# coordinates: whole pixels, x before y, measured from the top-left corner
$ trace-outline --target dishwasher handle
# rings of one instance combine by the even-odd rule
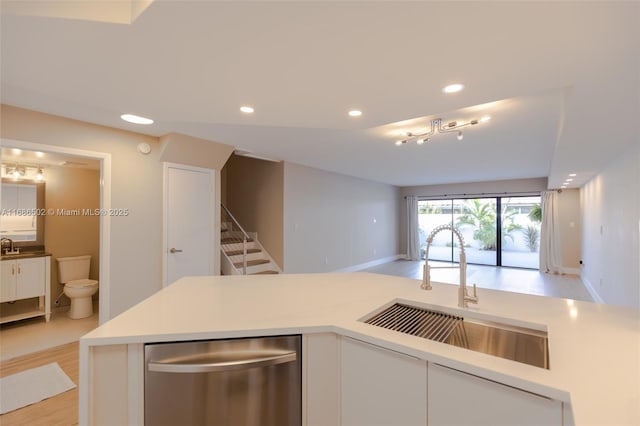
[[[222,357],[220,354],[202,354],[202,355],[149,362],[147,367],[150,372],[175,373],[201,373],[222,372],[270,366],[297,361],[297,351],[240,351],[238,352],[224,353]]]

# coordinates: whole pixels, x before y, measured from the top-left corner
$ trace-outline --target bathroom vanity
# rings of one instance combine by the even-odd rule
[[[640,425],[640,314],[637,310],[577,301],[478,289],[479,303],[468,308],[457,307],[457,286],[433,282],[431,291],[422,290],[418,280],[364,273],[340,274],[299,274],[268,276],[190,277],[181,279],[81,338],[80,343],[80,424],[144,424],[145,346],[155,343],[197,341],[266,336],[302,335],[302,425],[408,424],[423,425],[459,424]],[[517,330],[529,330],[546,338],[547,362],[521,362],[526,356],[513,359],[397,331],[366,323],[372,318],[397,303]]]
[[[41,316],[48,322],[51,314],[50,289],[51,254],[44,252],[26,252],[20,254],[0,256],[0,303],[21,301],[27,299],[34,299],[30,304],[25,302],[15,309],[11,303],[4,304],[0,318],[0,323],[4,323],[24,319]]]

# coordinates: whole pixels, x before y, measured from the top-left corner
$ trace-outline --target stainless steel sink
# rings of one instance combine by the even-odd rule
[[[501,323],[481,320],[474,318],[467,318],[399,303],[395,304],[365,320],[366,323],[412,335],[511,360],[542,368],[549,369],[548,340],[548,332]]]

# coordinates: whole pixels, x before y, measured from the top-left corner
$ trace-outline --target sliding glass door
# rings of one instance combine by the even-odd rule
[[[468,264],[469,263],[497,266],[496,249],[497,251],[497,238],[496,205],[497,203],[495,198],[478,198],[472,199],[459,200],[463,205],[462,214],[455,218],[454,223],[462,233],[465,241],[465,250]]]
[[[501,255],[502,265],[506,266],[539,269],[539,250],[541,219],[541,204],[540,197],[502,197],[502,218],[503,240]]]
[[[422,200],[418,202],[419,216],[419,237],[422,259],[426,253],[426,238],[438,225],[449,224],[458,228],[463,235],[468,263],[476,264],[519,267],[538,269],[538,252],[540,223],[538,217],[540,205],[540,197],[494,197],[488,198],[434,200]],[[455,262],[459,260],[459,245],[457,237],[451,231],[442,231],[436,235],[429,249],[429,260]]]

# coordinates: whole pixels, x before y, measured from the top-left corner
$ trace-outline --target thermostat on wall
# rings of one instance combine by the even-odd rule
[[[151,152],[151,148],[149,144],[147,143],[139,143],[137,146],[137,150],[142,154],[148,154]]]

